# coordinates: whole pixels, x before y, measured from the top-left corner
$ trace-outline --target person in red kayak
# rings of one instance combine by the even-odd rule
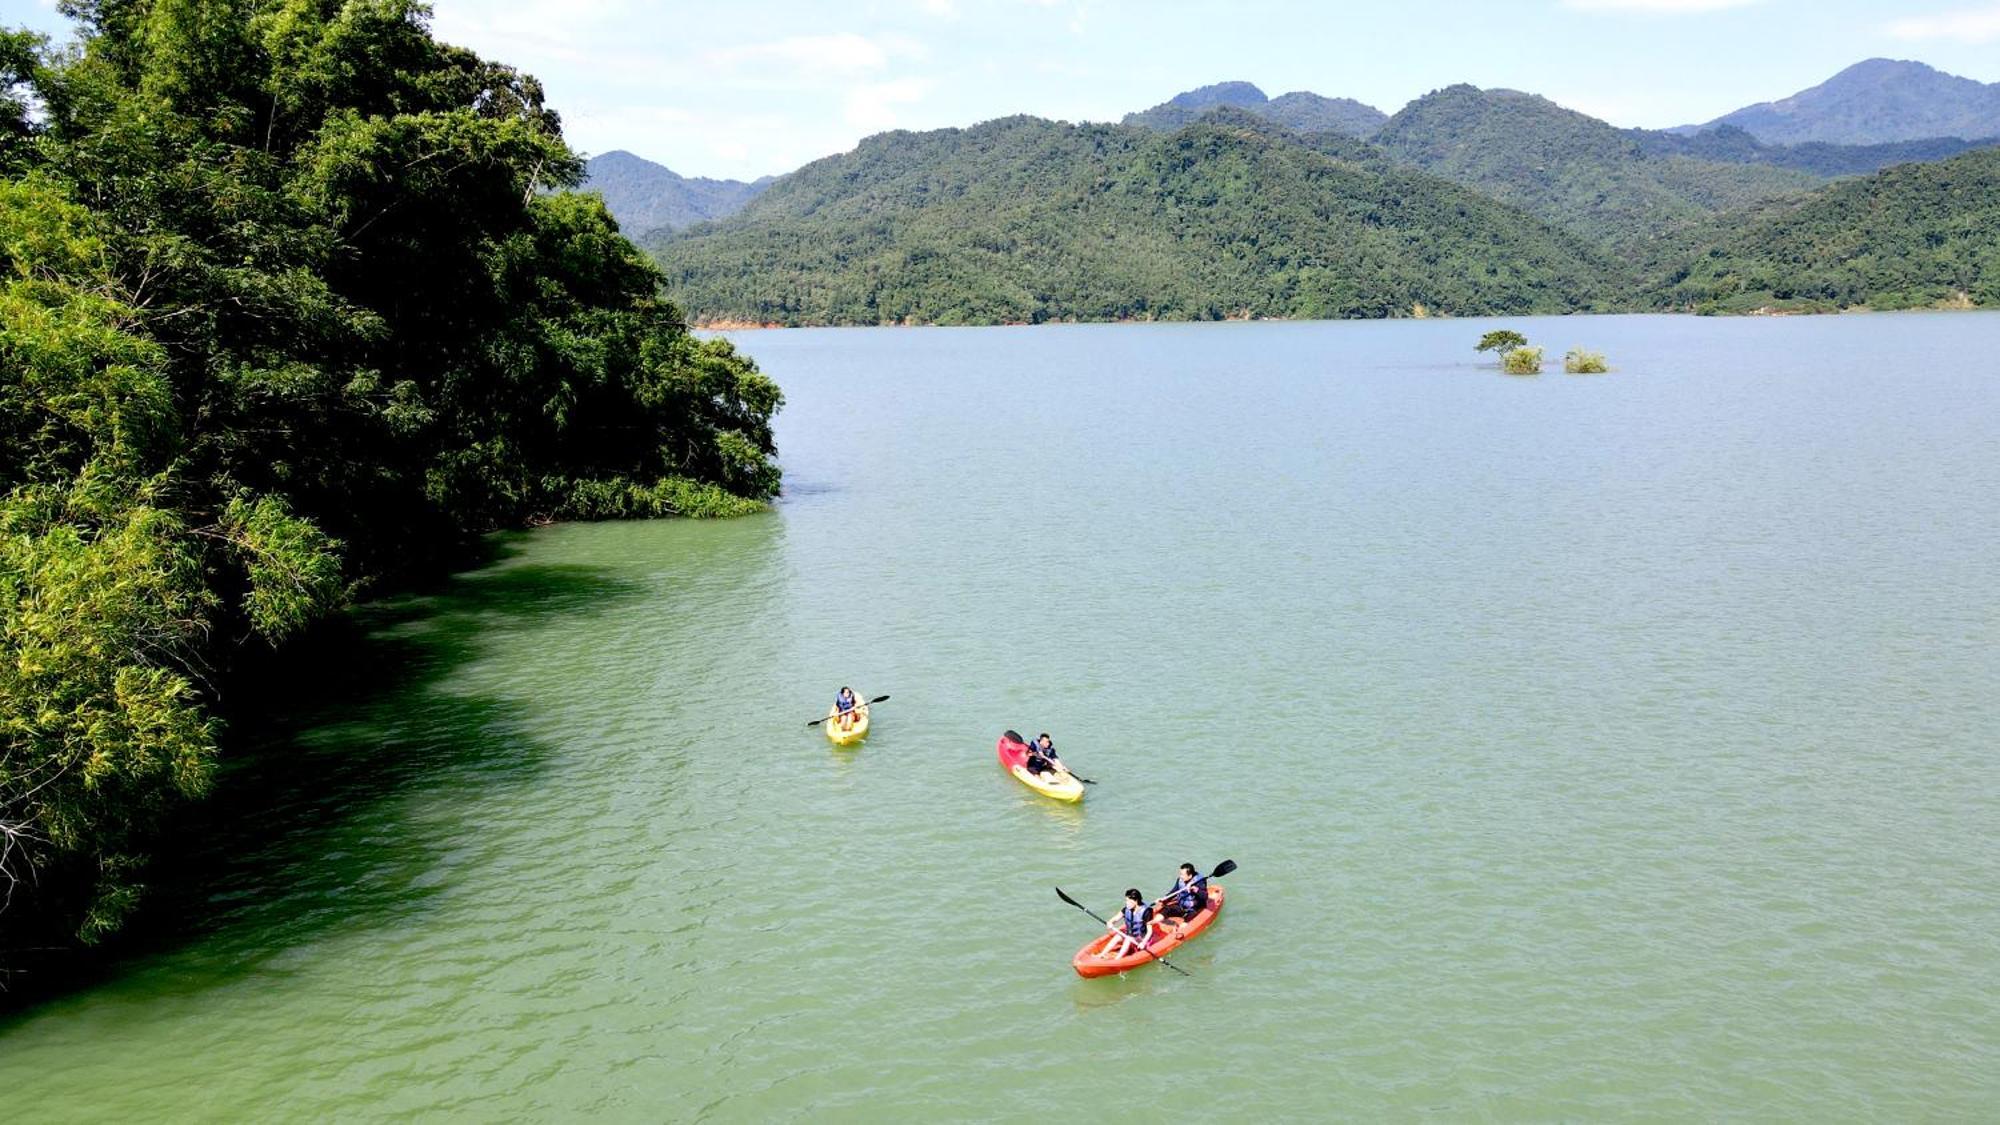
[[[1162,918],[1175,923],[1177,932],[1184,932],[1189,921],[1208,905],[1207,875],[1199,875],[1192,864],[1182,863],[1174,885],[1167,895],[1153,902]]]
[[[1027,743],[1026,757],[1023,765],[1030,773],[1051,780],[1057,775],[1069,776],[1069,771],[1061,761],[1053,745],[1052,738],[1046,731]]]
[[[1097,955],[1101,958],[1116,959],[1138,951],[1150,942],[1151,933],[1157,924],[1154,908],[1146,903],[1142,895],[1135,887],[1124,892],[1126,900],[1118,916],[1106,922],[1107,927],[1114,936]]]

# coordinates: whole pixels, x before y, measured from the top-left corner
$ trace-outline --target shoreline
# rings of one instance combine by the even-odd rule
[[[1899,309],[1877,309],[1862,305],[1836,309],[1787,308],[1772,305],[1731,312],[1703,312],[1687,309],[1502,313],[1460,315],[1435,313],[1419,316],[1335,318],[1239,317],[1176,320],[1139,318],[1092,319],[1051,319],[1040,321],[998,321],[956,324],[937,324],[913,321],[894,321],[875,323],[821,322],[792,324],[736,318],[718,318],[687,321],[690,330],[716,332],[815,329],[1015,328],[1091,325],[1168,325],[1268,323],[1310,324],[1315,323],[1376,323],[1410,321],[1480,321],[1579,317],[1662,316],[1720,320],[1869,315],[2000,312],[2000,304],[1943,303]]]

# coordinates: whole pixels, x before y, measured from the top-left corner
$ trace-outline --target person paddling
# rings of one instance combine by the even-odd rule
[[[1199,875],[1192,864],[1184,863],[1180,866],[1173,888],[1154,903],[1163,919],[1175,922],[1177,932],[1184,932],[1189,921],[1208,905],[1207,875]]]
[[[835,703],[838,725],[843,729],[851,728],[856,718],[857,699],[850,687],[844,686],[838,692]]]
[[[1052,738],[1046,731],[1028,743],[1024,766],[1029,772],[1038,776],[1047,776],[1058,774],[1068,776],[1070,771],[1061,761],[1053,745]]]
[[[1107,921],[1107,928],[1114,936],[1097,955],[1101,958],[1114,959],[1139,951],[1149,942],[1151,931],[1156,923],[1154,909],[1145,902],[1142,895],[1135,887],[1125,892],[1126,901],[1117,916]]]

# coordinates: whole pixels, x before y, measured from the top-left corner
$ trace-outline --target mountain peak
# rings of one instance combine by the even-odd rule
[[[1822,83],[1778,100],[1750,105],[1712,121],[1702,129],[1724,124],[1738,125],[1764,142],[1791,144],[1818,141],[1846,144],[1873,144],[1941,137],[1978,138],[2000,134],[2000,83],[1989,85],[1944,72],[1921,62],[1876,57],[1848,66]]]
[[[593,156],[586,162],[583,190],[598,192],[622,229],[636,238],[656,229],[673,229],[732,214],[760,193],[771,177],[747,184],[736,181],[683,177],[663,165],[621,149]]]
[[[1264,104],[1269,100],[1262,90],[1254,84],[1246,81],[1225,81],[1201,87],[1175,95],[1165,104],[1191,109],[1204,109],[1212,106],[1227,105],[1243,107]]]
[[[1169,131],[1186,126],[1219,109],[1229,108],[1254,114],[1298,133],[1335,132],[1358,138],[1367,136],[1387,120],[1387,115],[1354,99],[1325,97],[1309,91],[1293,91],[1271,100],[1258,86],[1246,81],[1226,81],[1186,91],[1148,110],[1127,114],[1122,123]]]

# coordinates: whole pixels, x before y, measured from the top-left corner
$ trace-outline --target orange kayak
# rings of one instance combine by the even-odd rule
[[[1155,959],[1144,952],[1134,951],[1122,957],[1106,958],[1099,955],[1116,936],[1108,932],[1083,947],[1073,958],[1073,967],[1080,976],[1090,978],[1123,973],[1150,963]],[[1150,948],[1154,954],[1169,954],[1210,926],[1222,907],[1224,899],[1224,888],[1211,882],[1208,889],[1208,904],[1188,922],[1184,933],[1177,933],[1171,924],[1165,924],[1156,930]]]

